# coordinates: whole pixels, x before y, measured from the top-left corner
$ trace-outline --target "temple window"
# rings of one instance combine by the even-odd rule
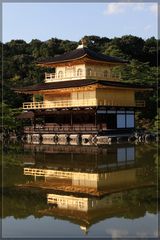
[[[129,128],[134,128],[134,115],[132,114],[126,114],[126,127]]]
[[[58,74],[58,78],[63,78],[63,71],[59,71]]]
[[[119,78],[119,74],[120,76],[119,72],[115,71],[116,70],[112,70],[112,78]]]
[[[125,113],[122,111],[117,111],[117,128],[134,128],[134,112],[132,111],[128,111]]]
[[[117,128],[125,128],[125,114],[117,114]]]
[[[92,70],[93,69],[89,68],[87,70],[87,76],[91,76],[92,74]]]
[[[104,77],[109,77],[109,73],[108,70],[105,70],[104,73]]]
[[[82,76],[82,69],[80,67],[77,71],[77,76]]]

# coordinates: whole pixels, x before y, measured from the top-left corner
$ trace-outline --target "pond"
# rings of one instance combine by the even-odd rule
[[[57,237],[73,238],[77,237],[84,238],[90,237],[105,238],[129,237],[141,238],[158,237],[157,182],[158,165],[157,148],[155,144],[137,144],[125,143],[102,146],[58,145],[48,145],[11,143],[9,144],[4,144],[3,157],[3,203],[2,226],[2,238]]]

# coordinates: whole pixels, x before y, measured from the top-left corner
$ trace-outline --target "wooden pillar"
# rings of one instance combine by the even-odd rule
[[[35,130],[35,116],[31,119],[31,123]]]
[[[31,119],[31,126],[35,125],[34,124],[34,121],[32,117]]]
[[[36,101],[35,96],[33,93],[32,100],[34,103]]]
[[[97,126],[97,110],[95,110],[95,126]]]
[[[106,121],[105,119],[106,127],[107,129],[108,127],[108,122],[107,115],[108,117],[107,112],[107,108],[106,110],[106,115],[105,113],[106,117]]]
[[[71,110],[70,120],[72,120],[70,122],[72,127],[73,123],[73,114]]]

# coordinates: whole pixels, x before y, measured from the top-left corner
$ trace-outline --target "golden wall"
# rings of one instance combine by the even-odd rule
[[[79,100],[88,99],[92,99],[96,98],[96,91],[83,91],[79,92],[72,92],[71,95],[71,99],[74,100]]]
[[[71,98],[71,93],[67,93],[69,92],[65,93],[59,93],[49,94],[45,94],[43,95],[43,99],[45,102],[50,101],[57,101],[70,100]]]
[[[80,100],[84,100],[97,99],[97,104],[100,105],[106,105],[110,104],[112,106],[134,106],[135,104],[135,91],[131,89],[111,89],[107,88],[109,89],[99,89],[87,91],[88,90],[77,90],[70,92],[59,92],[52,94],[44,94],[44,102],[60,101],[62,102],[66,100],[73,100],[77,101]]]
[[[135,94],[134,90],[126,89],[97,89],[96,92],[96,97],[98,101],[105,100],[107,101],[105,102],[111,102],[116,105],[118,102],[118,105],[127,106],[131,105],[131,106],[135,104]]]

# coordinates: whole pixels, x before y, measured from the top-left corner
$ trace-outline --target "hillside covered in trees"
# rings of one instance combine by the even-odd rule
[[[2,73],[3,79],[2,83],[3,95],[3,104],[2,104],[4,115],[3,120],[6,126],[15,126],[14,116],[20,111],[14,110],[21,107],[22,107],[22,102],[31,101],[30,96],[18,94],[13,91],[13,88],[36,84],[44,81],[44,73],[53,70],[49,69],[43,69],[36,66],[35,62],[41,60],[73,50],[78,46],[79,42],[57,39],[56,37],[44,42],[36,39],[27,44],[24,40],[13,40],[2,45],[3,52],[1,60],[3,64]],[[158,121],[157,112],[157,101],[158,57],[159,50],[157,48],[159,39],[158,41],[153,37],[145,40],[135,36],[128,35],[120,38],[116,38],[110,39],[106,37],[90,36],[85,36],[89,47],[95,51],[108,55],[119,57],[128,61],[130,63],[116,70],[121,71],[122,81],[126,81],[141,84],[153,87],[153,92],[148,92],[138,98],[142,97],[146,102],[146,108],[142,110],[142,112],[138,114],[138,127],[147,127],[155,128]]]

